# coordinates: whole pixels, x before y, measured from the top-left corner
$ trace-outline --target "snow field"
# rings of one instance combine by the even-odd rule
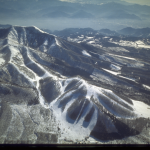
[[[83,50],[82,53],[84,56],[91,57],[91,56],[87,51]]]

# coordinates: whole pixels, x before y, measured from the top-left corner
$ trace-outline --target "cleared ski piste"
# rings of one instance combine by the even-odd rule
[[[142,84],[144,85],[142,85],[146,90],[150,90],[150,86]]]
[[[133,107],[135,112],[139,117],[150,118],[150,106],[146,104],[143,102],[138,101],[131,99],[133,103]]]
[[[87,51],[83,50],[82,53],[84,56],[91,57],[91,56]]]
[[[0,66],[5,63],[5,60],[2,58],[0,58]]]
[[[119,72],[117,72],[109,70],[102,68],[103,70],[114,75],[117,75],[121,73]]]

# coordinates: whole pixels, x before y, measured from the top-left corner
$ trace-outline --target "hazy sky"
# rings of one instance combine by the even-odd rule
[[[124,1],[131,3],[134,3],[142,5],[149,5],[150,7],[150,0],[121,0]]]
[[[133,3],[143,5],[149,5],[150,7],[150,0],[122,0],[120,1],[125,1],[129,3]],[[59,0],[61,1],[74,2],[77,0]],[[121,0],[117,0],[119,1]],[[85,0],[85,1],[86,1],[87,0]],[[91,1],[92,3],[92,0]],[[112,1],[113,1],[114,0],[112,0]]]

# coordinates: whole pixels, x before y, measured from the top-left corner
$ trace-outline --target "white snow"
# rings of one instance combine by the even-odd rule
[[[77,122],[77,118],[73,125],[72,124],[66,121],[66,117],[71,121],[70,117],[69,119],[67,115],[67,110],[70,106],[76,99],[71,99],[69,103],[66,106],[65,110],[64,110],[62,114],[61,109],[58,109],[57,104],[58,104],[57,102],[58,100],[53,101],[50,105],[52,106],[53,110],[54,111],[56,116],[58,117],[56,117],[61,123],[61,129],[65,129],[64,128],[68,131],[63,132],[62,136],[64,137],[68,137],[69,140],[69,138],[74,139],[72,140],[78,139],[82,140],[84,137],[89,136],[91,130],[94,126],[96,123],[96,119],[94,119],[96,116],[94,118],[95,111],[94,113],[92,118],[93,118],[93,121],[89,121],[91,122],[88,127],[89,128],[83,128],[82,125],[84,117],[88,112],[89,109],[90,111],[90,107],[91,107],[93,106],[88,106],[88,111],[87,109],[86,114],[84,112],[84,115],[82,114],[81,118],[77,124],[76,120]],[[79,80],[79,82],[82,82],[82,80],[78,78],[70,78],[65,81],[64,87],[66,87],[68,83],[69,83],[73,80]],[[66,97],[67,95],[71,95],[73,91],[71,91],[64,96]],[[79,88],[83,86],[84,82]],[[64,88],[62,88],[62,93],[64,90]],[[78,131],[80,131],[80,137],[78,132]]]
[[[22,45],[27,43],[26,32],[25,28],[23,26],[22,29],[20,30],[22,30],[20,34],[20,39],[18,39],[19,43],[22,44]]]
[[[61,47],[61,45],[58,39],[55,37],[56,44]]]
[[[95,43],[95,41],[90,41],[87,43],[91,44]]]
[[[142,86],[147,89],[150,90],[150,86],[143,84]]]
[[[113,69],[111,70],[116,70],[117,71],[121,70],[121,67],[120,67],[116,65],[112,64],[109,66]]]
[[[114,75],[116,75],[120,74],[120,72],[116,72],[112,71],[102,68],[104,70]]]
[[[93,39],[93,37],[90,37],[86,36],[87,39]]]
[[[19,43],[16,41],[10,38],[9,37],[8,44],[6,45],[4,45],[4,47],[9,45],[14,46],[16,46],[17,47]]]
[[[92,96],[94,96],[94,98],[98,99],[98,95],[101,95],[108,98],[110,101],[111,102],[113,102],[113,104],[118,106],[122,109],[128,111],[130,111],[122,105],[115,101],[107,97],[105,94],[106,93],[113,95],[113,97],[114,97],[119,101],[128,105],[132,107],[132,105],[128,103],[127,102],[116,95],[110,90],[105,89],[103,88],[97,87],[93,85],[91,86],[86,82],[83,80],[83,84],[86,88],[87,89],[87,93],[86,98],[88,99]],[[103,110],[108,111],[116,115],[116,117],[120,118],[118,117],[130,118],[134,118],[130,116],[125,116],[117,113],[115,110],[116,109],[110,110],[108,106],[108,109],[106,105],[105,107],[104,105]]]
[[[61,80],[57,78],[48,72],[39,64],[38,64],[33,60],[32,59],[31,55],[28,49],[27,50],[27,55],[31,61],[30,63],[34,63],[40,67],[45,73],[42,77],[37,76],[34,72],[33,72],[35,76],[35,79],[29,79],[24,73],[23,75],[30,80],[33,84],[34,86],[34,81],[36,81],[37,82],[36,87],[38,91],[39,95],[40,102],[42,106],[48,109],[51,105],[52,107],[52,109],[55,113],[57,121],[60,121],[61,123],[61,129],[66,129],[66,131],[62,131],[62,137],[66,137],[76,140],[74,139],[79,139],[81,140],[87,136],[89,136],[91,131],[94,127],[96,123],[97,119],[97,110],[94,111],[93,115],[89,124],[87,128],[84,128],[82,125],[84,118],[92,106],[92,102],[87,108],[89,110],[87,110],[82,114],[80,119],[78,123],[77,124],[76,120],[74,124],[70,124],[70,123],[66,121],[67,113],[67,107],[68,107],[77,99],[73,99],[67,104],[66,108],[62,114],[61,109],[58,109],[57,105],[57,101],[59,98],[59,97],[50,104],[50,106],[46,105],[45,102],[44,98],[41,93],[39,89],[39,80],[50,76],[51,77],[55,80],[57,80],[60,85],[61,94],[60,97],[64,92],[64,90],[67,85],[74,79],[79,81],[81,84],[79,88],[83,86],[87,89],[87,93],[86,98],[90,98],[93,95],[97,96],[96,95],[97,92],[100,92],[100,88],[98,88],[95,86],[91,86],[91,87],[83,80],[78,77],[65,80],[65,83],[63,87],[62,85],[62,81],[64,81],[64,79],[61,79]],[[17,52],[17,50],[15,49],[11,48],[11,50]],[[72,94],[73,91],[72,91],[68,94]],[[78,131],[80,131],[80,137],[78,132]],[[112,132],[109,130],[108,128],[108,132]],[[67,94],[65,95],[66,97],[67,95]],[[15,64],[14,66],[16,67]]]
[[[139,40],[140,41],[136,41],[136,45],[137,43],[138,47],[145,48],[150,48],[150,45],[145,45],[145,43],[143,41]]]
[[[48,46],[48,40],[44,40],[46,41],[42,44],[46,46],[47,44]]]
[[[16,48],[13,47],[15,46],[9,46],[11,53],[10,61],[14,60],[13,59],[13,57],[17,57],[18,55],[19,54],[20,54],[19,50]]]
[[[140,45],[144,45],[144,42],[139,40],[140,41],[136,41],[137,44]]]
[[[44,49],[44,52],[47,52],[47,49]]]
[[[39,48],[41,51],[46,52],[47,52],[47,49],[45,45],[41,45]]]
[[[18,37],[18,35],[15,29],[13,28],[15,27],[12,27],[8,35],[8,40],[9,38],[14,40],[17,41]]]
[[[35,26],[33,26],[34,28],[43,33],[49,34],[48,33],[43,31],[37,27]]]
[[[105,38],[110,38],[108,37],[102,37]]]
[[[36,87],[37,91],[38,90],[40,102],[42,106],[48,109],[52,109],[56,118],[57,122],[61,122],[61,126],[62,138],[68,137],[66,138],[71,139],[79,139],[81,140],[87,136],[89,136],[91,132],[96,124],[97,120],[98,112],[96,106],[94,112],[89,124],[85,129],[82,125],[82,124],[86,115],[90,110],[90,109],[93,105],[93,104],[90,100],[90,104],[86,107],[86,111],[83,112],[79,121],[77,123],[77,119],[74,123],[75,124],[68,123],[66,119],[70,119],[71,122],[71,120],[67,115],[67,110],[70,106],[77,99],[73,98],[67,103],[67,104],[63,112],[62,112],[60,108],[58,108],[59,101],[61,100],[60,98],[64,93],[66,86],[73,80],[77,80],[78,82],[77,83],[81,85],[78,88],[84,87],[87,91],[86,97],[89,101],[92,95],[93,96],[98,99],[98,94],[100,94],[104,96],[107,96],[103,93],[109,93],[116,97],[118,101],[120,101],[129,105],[134,108],[135,113],[139,115],[140,116],[146,117],[150,117],[150,106],[147,105],[142,102],[132,100],[134,105],[133,106],[122,99],[116,96],[111,90],[107,90],[93,85],[89,85],[88,82],[87,82],[82,79],[78,77],[66,79],[61,79],[53,75],[46,70],[39,64],[35,62],[32,58],[32,56],[30,53],[29,49],[27,47],[27,55],[30,60],[30,61],[27,65],[31,64],[32,63],[36,64],[39,68],[43,70],[45,73],[42,77],[40,77],[31,70],[35,76],[35,77],[36,78],[32,79],[25,74],[24,75],[21,71],[20,73],[30,80],[29,81]],[[44,97],[43,97],[39,88],[40,87],[39,82],[42,79],[44,79],[48,77],[52,77],[57,83],[60,87],[60,91],[61,93],[50,105],[46,105],[45,102]],[[111,121],[112,120],[106,119],[107,120],[103,120],[106,126],[106,128],[107,132],[111,133],[112,132],[117,132],[117,130]],[[10,46],[11,54],[11,59],[15,56],[21,56],[17,54],[20,54],[19,50],[17,49],[12,46]],[[122,67],[112,64],[109,66],[114,70],[119,71]],[[121,73],[112,71],[102,68],[104,70],[114,75],[117,75]],[[61,46],[60,41],[56,38],[55,37],[56,43],[57,44],[54,43],[50,46],[52,47],[56,45]],[[92,57],[91,56],[87,51],[83,50],[82,54],[88,57]],[[109,55],[135,60],[134,58],[127,57],[110,54]],[[124,109],[125,109],[123,106],[114,101],[110,99],[110,101],[113,101],[113,103],[118,105]],[[72,94],[73,90],[71,90],[67,94],[63,95],[66,97]],[[128,79],[129,80],[135,81],[135,79],[119,76],[119,77]],[[146,85],[142,84],[145,88],[150,89],[150,87]],[[0,59],[0,63],[1,65],[4,61],[1,57]],[[44,43],[46,46],[48,43],[47,39]],[[80,116],[81,110],[82,110],[85,103],[84,103],[79,113]],[[35,27],[37,29],[41,32],[43,32],[43,31]],[[35,85],[34,83],[36,80],[37,84]],[[110,111],[105,108],[103,109],[108,111]],[[93,38],[94,37],[89,37],[89,39]],[[14,63],[15,67],[19,70]],[[26,67],[25,65],[22,66]],[[65,129],[65,131],[62,130]],[[78,119],[79,115],[77,118]]]
[[[0,65],[4,64],[5,62],[6,61],[2,58],[0,58]]]
[[[130,52],[128,50],[122,47],[103,47],[104,50],[114,51],[119,52]]]
[[[96,124],[97,120],[98,111],[96,107],[95,110],[88,126],[85,128],[82,126],[84,119],[86,115],[90,110],[90,107],[91,109],[93,105],[92,101],[86,108],[86,109],[81,116],[80,120],[77,123],[77,120],[80,114],[83,107],[82,105],[82,107],[77,118],[73,124],[66,121],[68,120],[72,121],[74,121],[67,117],[67,111],[70,106],[76,99],[72,98],[68,103],[65,108],[63,112],[60,111],[62,110],[58,108],[59,101],[62,99],[57,98],[57,99],[53,101],[50,105],[53,111],[56,116],[57,122],[61,122],[61,129],[65,129],[65,131],[62,131],[62,138],[64,138],[66,137],[73,140],[77,139],[81,140],[90,135],[90,133]],[[92,95],[95,97],[97,97],[97,93],[101,93],[102,94],[101,88],[94,86],[89,86],[89,84],[85,81],[77,77],[76,78],[72,78],[65,80],[64,87],[62,87],[62,94],[66,86],[73,80],[80,80],[78,81],[82,84],[77,88],[85,88],[87,91],[86,98],[89,99],[90,99]],[[106,124],[107,131],[110,133],[111,132],[117,132],[116,128],[111,124],[111,127],[110,124]],[[66,97],[72,94],[73,91],[69,91],[65,96]],[[80,132],[80,137],[79,134],[79,130]],[[109,121],[108,119],[106,122]],[[63,79],[61,82],[62,83]],[[61,98],[61,95],[60,96]],[[104,121],[105,123],[105,120]]]
[[[91,56],[87,51],[83,50],[82,53],[84,55],[88,57],[92,57]]]
[[[127,79],[135,82],[136,80],[137,79],[126,77],[119,75],[119,77]]]
[[[67,107],[62,114],[61,109],[58,109],[57,104],[56,106],[56,102],[54,105],[54,101],[50,104],[50,108],[52,105],[52,109],[54,113],[56,116],[57,123],[58,122],[62,123],[61,124],[61,137],[63,138],[67,137],[67,139],[71,139],[74,140],[79,139],[81,140],[85,138],[83,137],[89,136],[91,130],[90,130],[87,128],[83,128],[81,123],[83,122],[81,121],[76,124],[76,122],[73,124],[70,123],[65,120],[68,119],[71,121],[71,120],[72,119],[68,118],[67,113]],[[68,107],[76,100],[74,99],[68,103],[67,106]],[[79,130],[80,132],[80,137],[79,134]],[[93,121],[92,123],[94,123]]]
[[[136,60],[135,58],[122,56],[113,54],[107,53],[110,55],[123,58],[127,59]]]
[[[78,123],[77,122],[76,123],[77,119],[74,124],[72,124],[66,121],[66,117],[69,119],[67,115],[67,108],[77,99],[72,99],[67,105],[63,113],[62,114],[61,109],[58,109],[57,104],[57,100],[59,100],[59,97],[54,100],[49,106],[44,103],[45,100],[44,99],[39,89],[39,80],[48,77],[48,76],[53,77],[53,79],[57,80],[61,87],[61,94],[65,93],[64,92],[65,87],[74,79],[78,80],[82,83],[79,88],[83,86],[87,89],[87,93],[86,98],[88,98],[89,99],[93,94],[95,98],[96,96],[97,98],[97,93],[102,94],[102,90],[103,91],[109,92],[109,90],[105,91],[107,90],[91,85],[93,86],[91,86],[86,82],[78,77],[65,80],[64,86],[62,86],[62,81],[64,81],[64,79],[61,79],[61,80],[52,75],[44,69],[41,65],[37,64],[45,73],[42,77],[38,77],[35,73],[35,79],[30,81],[37,81],[37,83],[36,87],[39,93],[40,102],[42,105],[44,107],[48,109],[49,108],[52,106],[52,109],[54,113],[55,116],[56,114],[56,120],[61,123],[61,131],[62,133],[61,138],[65,138],[66,137],[73,140],[77,139],[81,140],[90,135],[90,133],[94,127],[97,121],[97,118],[98,112],[96,108],[91,119],[90,123],[87,128],[84,128],[82,125],[84,118],[92,106],[92,103],[88,106],[86,112],[83,113]],[[107,127],[107,124],[106,125],[107,132],[111,133],[112,131],[117,132],[116,128],[110,122]],[[27,50],[27,54],[30,59],[32,63],[37,63],[32,60],[30,55],[29,50]],[[67,94],[72,94],[72,91],[69,93]],[[79,130],[80,132],[80,137],[79,134]],[[64,131],[62,130],[65,129]],[[67,96],[66,94],[65,96]],[[107,123],[107,121],[105,122]]]
[[[102,60],[106,61],[110,61],[109,57],[108,59],[107,56],[106,57],[103,53],[103,55],[99,55],[99,58]]]
[[[145,45],[145,43],[144,42],[139,40],[140,41],[131,42],[133,41],[126,41],[120,40],[119,42],[109,41],[109,42],[117,44],[122,46],[126,46],[138,48],[150,48],[150,45]]]
[[[150,118],[150,106],[146,104],[143,102],[138,101],[131,99],[133,103],[133,107],[136,114],[137,112],[138,116],[139,117]]]
[[[78,36],[79,39],[83,39],[85,37],[83,36]]]
[[[17,71],[30,81],[31,84],[34,85],[33,80],[34,79],[32,79],[19,70],[19,69],[14,63],[10,63],[16,68]]]
[[[138,45],[138,47],[148,49],[150,49],[150,45]]]
[[[107,89],[101,88],[102,93],[107,93],[113,95],[113,97],[114,97],[119,101],[124,103],[132,107],[134,105],[132,105],[121,98],[115,94],[114,95],[113,91]],[[114,103],[115,103],[115,102],[114,101]]]
[[[120,44],[119,45],[123,46],[136,47],[137,47],[137,44],[135,42],[129,41],[125,41],[121,40],[118,42],[114,42],[114,41],[110,43]]]
[[[38,91],[39,95],[39,99],[42,106],[47,109],[49,108],[49,106],[45,104],[45,102],[44,98],[41,93],[39,89],[39,82],[42,78],[43,79],[47,77],[51,77],[55,80],[57,80],[57,78],[58,77],[54,76],[48,72],[39,64],[38,64],[33,60],[32,59],[28,48],[26,46],[27,54],[27,55],[30,60],[31,61],[27,64],[26,65],[30,65],[28,64],[33,63],[37,65],[39,66],[37,67],[39,67],[46,73],[41,77],[40,77],[35,73],[31,70],[30,71],[34,74],[35,78],[36,79],[32,79],[30,78],[25,74],[19,71],[19,70],[16,66],[15,64],[14,67],[23,75],[35,86],[34,82],[36,81],[37,82],[36,87]],[[10,49],[15,50],[13,48]],[[23,66],[27,67],[25,65]]]

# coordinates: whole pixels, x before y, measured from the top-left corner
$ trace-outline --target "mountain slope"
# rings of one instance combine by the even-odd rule
[[[149,95],[147,91],[143,89],[139,83],[133,82],[111,74],[105,71],[113,66],[112,62],[103,60],[102,55],[107,55],[103,50],[93,47],[88,47],[88,45],[84,45],[67,41],[58,37],[47,33],[33,26],[29,27],[12,26],[6,29],[0,29],[1,34],[0,38],[0,71],[1,105],[0,112],[1,118],[0,123],[1,143],[18,143],[58,143],[66,137],[75,142],[77,139],[82,140],[89,136],[104,141],[118,139],[139,134],[148,122],[149,114],[143,112],[136,107],[137,101],[132,100],[131,97],[136,98],[140,94],[139,99],[142,97],[147,104],[141,103],[144,108],[149,107]],[[124,61],[128,61],[124,57]]]

